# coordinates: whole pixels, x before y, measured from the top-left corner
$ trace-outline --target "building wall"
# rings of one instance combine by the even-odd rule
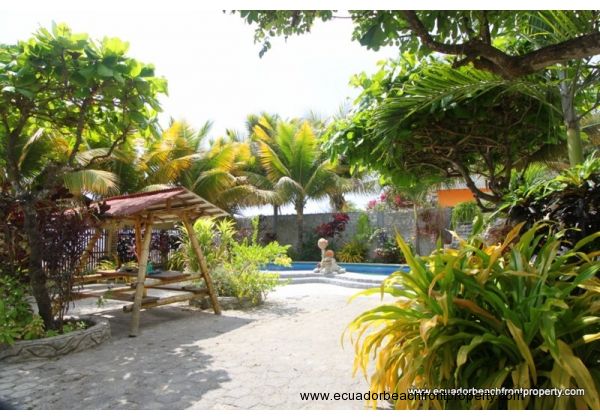
[[[474,201],[473,193],[467,188],[460,189],[451,189],[439,190],[437,191],[438,201],[439,206],[444,207],[453,207],[458,204],[463,202],[467,202]],[[488,192],[491,190],[484,188],[480,189],[484,192]]]

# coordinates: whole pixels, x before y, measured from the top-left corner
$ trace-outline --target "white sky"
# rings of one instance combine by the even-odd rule
[[[397,50],[392,48],[377,52],[369,51],[351,40],[351,21],[342,20],[316,25],[311,34],[284,39],[274,39],[272,49],[261,58],[257,57],[260,46],[253,43],[253,29],[237,15],[224,14],[221,10],[208,11],[177,8],[166,10],[146,9],[130,10],[108,7],[96,11],[84,10],[85,6],[62,7],[58,6],[11,9],[6,4],[1,7],[0,22],[0,43],[11,43],[27,38],[41,26],[49,27],[52,22],[67,22],[75,32],[85,32],[96,38],[116,36],[130,43],[130,55],[142,61],[155,64],[158,75],[165,76],[169,84],[169,96],[162,99],[164,113],[161,121],[167,122],[169,117],[186,120],[197,128],[209,119],[214,123],[211,136],[223,135],[226,128],[243,130],[246,115],[263,111],[276,113],[285,118],[303,116],[312,110],[323,116],[328,116],[336,112],[345,99],[356,94],[348,85],[351,75],[364,70],[370,72],[375,70],[377,61],[397,54]],[[330,205],[323,203],[310,203],[307,212],[327,211]]]
[[[213,136],[223,134],[226,127],[242,129],[246,114],[266,111],[286,117],[304,116],[310,109],[326,115],[332,114],[352,91],[348,86],[350,75],[363,70],[374,70],[376,61],[394,54],[398,50],[392,49],[375,53],[350,40],[352,26],[348,20],[341,20],[316,26],[312,34],[305,36],[274,40],[273,47],[261,60],[258,56],[260,46],[253,43],[253,29],[237,15],[225,14],[221,11],[198,11],[176,10],[143,12],[97,11],[59,11],[18,12],[4,11],[0,16],[0,42],[8,43],[27,38],[40,26],[50,27],[52,21],[68,23],[75,32],[85,32],[96,38],[115,36],[130,42],[130,55],[143,61],[155,64],[158,75],[166,77],[169,83],[169,96],[162,99],[165,117],[185,118],[193,125],[199,126],[207,119],[214,121]]]

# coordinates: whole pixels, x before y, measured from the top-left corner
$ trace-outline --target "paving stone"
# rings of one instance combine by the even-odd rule
[[[90,409],[169,409],[192,408],[204,409],[265,408],[291,409],[298,408],[364,408],[361,402],[301,401],[299,392],[364,392],[367,388],[363,378],[352,378],[353,353],[352,346],[340,347],[340,336],[348,323],[360,313],[380,303],[379,298],[361,298],[348,305],[346,300],[357,291],[331,285],[306,284],[281,287],[270,295],[264,306],[246,311],[225,311],[221,317],[208,312],[183,310],[179,307],[172,306],[143,311],[141,335],[136,338],[127,337],[130,317],[119,310],[109,311],[113,339],[108,342],[84,352],[68,355],[56,360],[43,362],[38,361],[0,367],[0,399],[9,400],[18,408],[63,409],[85,408]],[[92,304],[84,300],[77,302],[74,314]]]

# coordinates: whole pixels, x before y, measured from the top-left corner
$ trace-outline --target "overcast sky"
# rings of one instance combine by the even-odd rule
[[[169,117],[184,119],[198,128],[206,120],[214,121],[212,136],[223,135],[226,128],[243,130],[246,114],[262,112],[276,113],[285,118],[303,116],[312,110],[324,116],[332,115],[346,99],[357,94],[347,85],[351,75],[364,70],[373,71],[378,60],[395,55],[398,50],[390,49],[372,52],[351,41],[352,22],[343,19],[316,26],[311,34],[291,38],[274,40],[272,49],[262,58],[257,57],[260,46],[253,43],[253,29],[237,15],[224,14],[221,10],[209,11],[128,9],[105,7],[98,11],[78,10],[77,6],[61,7],[61,2],[52,2],[53,7],[21,8],[17,11],[5,4],[0,7],[0,43],[11,43],[27,38],[40,26],[50,27],[52,21],[68,23],[75,32],[85,32],[96,38],[115,36],[130,42],[130,56],[156,65],[157,74],[167,78],[169,85],[169,96],[162,99],[164,111],[161,121],[168,121]],[[328,211],[328,203],[311,203],[309,212]]]

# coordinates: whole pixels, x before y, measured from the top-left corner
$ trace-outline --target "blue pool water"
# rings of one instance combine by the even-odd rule
[[[400,270],[408,271],[407,266],[398,264],[375,264],[353,263],[337,263],[348,272],[379,275],[388,275]],[[266,267],[267,270],[280,271],[297,271],[301,270],[306,271],[311,271],[316,268],[317,262],[293,262],[291,267],[284,267],[273,264],[268,264]]]

